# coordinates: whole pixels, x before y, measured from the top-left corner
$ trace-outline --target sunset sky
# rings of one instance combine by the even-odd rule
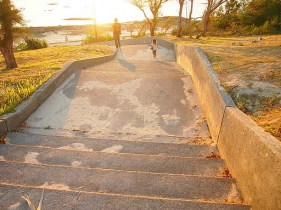
[[[76,25],[89,24],[93,21],[70,21],[64,19],[71,18],[93,18],[95,10],[96,14],[96,19],[97,23],[111,23],[116,16],[120,22],[139,20],[143,20],[144,16],[140,10],[126,0],[11,0],[17,8],[22,8],[23,14],[28,26],[44,26],[67,25]],[[161,12],[163,16],[178,16],[179,5],[177,0],[171,0],[164,4]],[[197,0],[195,3],[193,13],[194,13],[193,17],[197,17],[201,16],[204,9],[206,0]],[[186,7],[184,7],[183,16],[186,17]]]

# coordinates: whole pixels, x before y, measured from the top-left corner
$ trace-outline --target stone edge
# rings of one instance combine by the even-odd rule
[[[20,127],[25,120],[54,92],[67,78],[77,70],[81,70],[89,67],[107,62],[113,59],[116,55],[116,50],[113,55],[106,56],[89,59],[74,61],[70,61],[65,64],[61,70],[60,70],[51,78],[45,83],[34,93],[25,101],[17,107],[15,112],[7,114],[0,116],[0,137],[4,135],[8,132],[13,131]]]

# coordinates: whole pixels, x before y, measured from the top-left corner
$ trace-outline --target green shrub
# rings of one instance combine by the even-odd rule
[[[48,44],[46,40],[32,37],[25,37],[24,40],[24,42],[22,42],[15,48],[20,51],[29,50],[34,50],[43,48],[47,48],[48,46]]]

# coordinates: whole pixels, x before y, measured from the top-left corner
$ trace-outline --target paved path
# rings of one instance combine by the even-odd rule
[[[190,76],[179,67],[175,61],[174,52],[162,47],[158,51],[157,58],[153,58],[152,53],[148,45],[136,45],[132,46],[123,46],[117,53],[116,59],[110,62],[80,71],[78,71],[69,78],[61,87],[57,89],[47,101],[26,121],[27,127],[25,131],[37,134],[47,134],[80,135],[92,137],[126,139],[133,140],[154,139],[154,141],[175,142],[191,141],[210,142],[208,129]]]

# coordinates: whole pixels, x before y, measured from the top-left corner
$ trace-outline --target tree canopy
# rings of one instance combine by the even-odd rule
[[[134,5],[141,10],[148,23],[150,27],[150,32],[151,36],[154,36],[155,29],[157,24],[157,20],[159,16],[160,10],[163,4],[164,3],[168,1],[169,0],[129,0],[127,1]]]
[[[214,27],[225,30],[230,28],[234,32],[244,34],[248,32],[249,33],[272,34],[281,33],[281,0],[228,0],[225,5],[225,6],[218,9],[212,19],[214,23]]]

